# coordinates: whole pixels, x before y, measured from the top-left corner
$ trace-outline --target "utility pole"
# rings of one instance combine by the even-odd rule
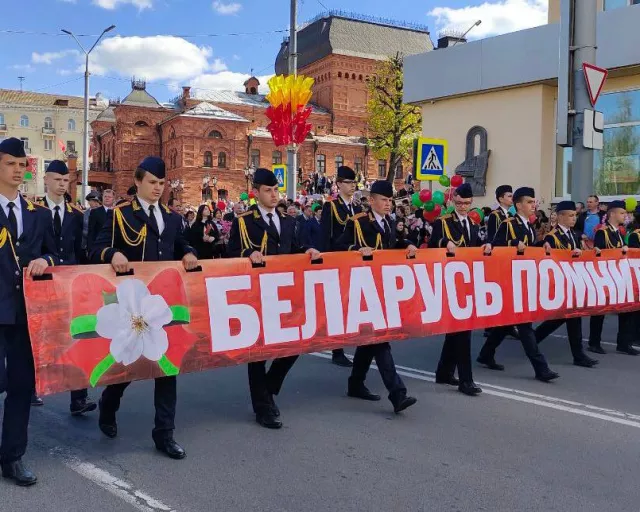
[[[18,79],[20,83],[20,92],[23,92],[23,84],[25,80],[25,77],[23,76],[19,76]]]
[[[596,30],[597,6],[595,1],[570,0],[573,23],[573,33],[569,49],[573,54],[573,64],[571,69],[573,86],[573,109],[575,113],[571,137],[573,150],[572,157],[571,196],[574,201],[585,201],[587,197],[593,193],[593,178],[594,160],[593,149],[585,148],[583,144],[584,118],[584,110],[592,108],[589,93],[583,72],[583,63],[596,64]]]
[[[297,77],[297,0],[291,0],[290,19],[289,58],[288,56],[289,75]],[[297,149],[296,144],[291,144],[287,150],[287,197],[291,199],[295,199],[297,186],[296,180],[297,176]]]
[[[62,32],[72,37],[85,54],[84,93],[84,111],[83,134],[83,150],[82,183],[82,201],[85,202],[86,195],[88,194],[89,170],[89,75],[89,55],[97,45],[104,35],[115,28],[115,24],[105,28],[88,52],[73,33],[68,30],[62,29]]]

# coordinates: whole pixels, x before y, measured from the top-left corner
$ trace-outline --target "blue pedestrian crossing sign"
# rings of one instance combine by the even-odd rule
[[[286,192],[287,180],[287,164],[277,164],[272,166],[272,170],[274,173],[278,181],[278,190],[281,192]]]
[[[438,180],[442,175],[446,174],[446,170],[448,154],[448,142],[445,140],[420,137],[416,141],[414,149],[414,168],[415,178],[420,181]]]

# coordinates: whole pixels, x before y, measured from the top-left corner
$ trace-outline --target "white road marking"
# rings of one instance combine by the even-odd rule
[[[562,399],[556,397],[529,392],[512,388],[508,388],[477,381],[475,382],[483,388],[483,394],[499,397],[579,415],[598,419],[640,429],[640,415],[633,414]],[[403,366],[396,365],[399,374],[406,377],[429,382],[435,382],[435,373]],[[331,353],[316,353],[310,353],[310,355],[326,359],[331,359]],[[372,363],[371,368],[377,370],[377,366]]]
[[[135,488],[127,482],[114,476],[108,472],[98,467],[91,463],[82,461],[76,457],[66,454],[61,448],[51,450],[51,454],[61,459],[64,464],[76,473],[116,496],[141,512],[175,512],[177,511],[160,501],[150,496],[143,491]]]
[[[552,337],[566,339],[568,340],[568,336],[564,335],[553,334],[549,335]],[[617,344],[612,342],[601,341],[601,344],[606,345],[613,346],[617,346]],[[588,343],[589,339],[587,338],[583,338],[582,341],[586,343]]]

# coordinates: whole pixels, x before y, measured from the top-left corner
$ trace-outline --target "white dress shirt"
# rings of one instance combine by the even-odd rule
[[[162,234],[165,226],[159,204],[157,202],[153,204],[154,208],[153,213],[157,223],[160,235]],[[142,199],[138,196],[138,200],[145,213],[150,216],[149,207],[151,204]]]
[[[9,199],[1,194],[0,195],[0,206],[3,210],[8,219],[9,214],[9,210],[8,203],[12,202],[16,205],[12,208],[17,221],[17,236],[20,237],[23,231],[23,222],[21,210],[22,206],[19,193],[16,195],[15,199]]]
[[[380,215],[374,211],[373,212],[375,219],[378,223],[384,232],[386,230],[386,226],[388,226],[390,232],[390,226],[387,221],[385,217]]]
[[[340,195],[340,197],[345,204],[347,208],[347,209],[350,213],[350,216],[353,216],[354,212],[353,207],[353,202],[354,201],[345,199],[344,196]]]
[[[577,244],[577,242],[573,236],[570,229],[558,224],[558,226],[560,229],[565,235],[572,243],[575,247],[576,248],[580,248]]]
[[[519,214],[516,215],[521,219],[528,231],[530,235],[534,237],[530,242],[531,243],[535,242],[535,232],[530,224],[528,219]]]
[[[499,205],[499,207],[503,212],[506,217],[509,217],[509,213],[508,209],[506,209],[501,205]]]
[[[262,205],[258,204],[258,209],[265,223],[268,225],[270,224],[270,220],[267,214],[271,213],[273,221],[276,227],[278,234],[281,234],[281,228],[280,219],[277,210],[274,208],[269,210],[263,207]]]
[[[55,216],[55,212],[54,208],[59,205],[59,212],[61,223],[64,221],[65,208],[65,204],[64,197],[60,203],[56,203],[47,195],[45,199],[46,203],[48,207],[51,210],[52,220]]]
[[[466,222],[466,229],[468,237],[469,239],[471,234],[470,229],[470,221],[468,218],[468,216],[464,216],[456,212],[457,217],[458,216],[460,222],[464,227],[464,222]]]

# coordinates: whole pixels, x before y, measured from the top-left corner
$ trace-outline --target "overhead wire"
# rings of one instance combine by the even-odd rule
[[[122,37],[154,37],[161,36],[185,38],[228,37],[233,37],[248,36],[266,34],[284,33],[288,32],[288,29],[279,29],[275,30],[266,31],[244,32],[223,33],[195,34],[155,34],[143,36],[136,35],[116,34]],[[60,32],[61,33],[42,32],[22,30],[0,29],[0,34],[23,35],[39,35],[61,37],[59,36],[68,37],[68,34]],[[73,34],[77,37],[99,37],[101,34]]]

